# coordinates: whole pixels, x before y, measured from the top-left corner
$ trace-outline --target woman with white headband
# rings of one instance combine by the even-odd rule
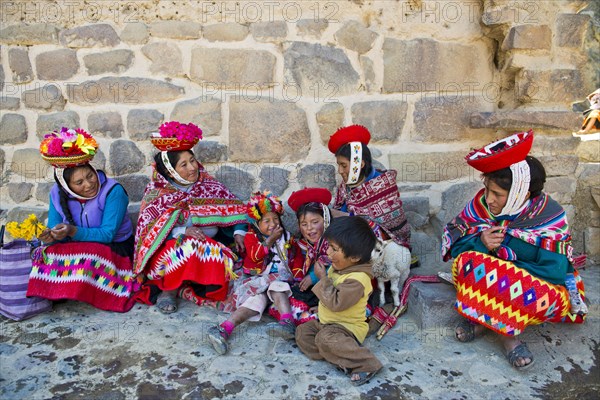
[[[220,241],[234,242],[238,251],[244,251],[243,238],[246,228],[246,206],[222,184],[209,175],[195,157],[192,148],[202,137],[202,131],[193,124],[183,124],[174,121],[164,123],[151,140],[159,152],[155,155],[151,182],[147,185],[140,210],[135,240],[136,250],[134,264],[135,272],[143,275],[147,280],[139,297],[140,301],[151,305],[155,302],[161,312],[169,314],[177,310],[176,295],[202,305],[220,306],[228,294],[229,279],[233,276],[234,253]]]
[[[515,134],[469,153],[465,158],[468,164],[482,172],[484,186],[453,221],[447,224],[443,234],[442,253],[444,260],[455,259],[452,268],[453,282],[457,290],[456,310],[466,318],[455,330],[457,340],[468,343],[489,330],[499,333],[509,364],[518,369],[524,369],[533,365],[534,357],[527,345],[519,340],[519,336],[527,326],[549,322],[583,322],[587,309],[583,300],[583,283],[573,268],[571,237],[564,208],[542,191],[546,176],[544,168],[537,159],[528,155],[533,142],[533,130]]]

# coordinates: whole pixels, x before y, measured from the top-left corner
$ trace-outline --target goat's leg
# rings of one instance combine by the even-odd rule
[[[381,278],[377,278],[378,286],[378,287],[380,291],[380,305],[382,308],[385,304],[385,281]]]
[[[397,308],[400,304],[400,296],[399,291],[400,293],[399,284],[399,277],[395,277],[397,278],[392,278],[390,281],[390,286],[392,294],[394,305]]]

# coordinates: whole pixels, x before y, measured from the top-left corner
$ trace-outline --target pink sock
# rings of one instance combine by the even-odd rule
[[[235,326],[232,321],[226,320],[221,324],[219,325],[223,328],[224,328],[228,335],[231,335],[232,331],[234,330]]]
[[[280,319],[280,323],[283,323],[288,322],[292,320],[293,314],[291,313],[284,313],[286,314],[281,314]]]

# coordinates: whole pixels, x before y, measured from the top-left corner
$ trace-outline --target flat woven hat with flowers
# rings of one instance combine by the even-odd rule
[[[161,125],[158,133],[152,133],[151,143],[160,151],[182,151],[192,149],[202,138],[202,131],[199,127],[192,123],[185,124],[175,121],[169,121],[171,122],[166,122]]]
[[[45,135],[40,145],[39,150],[43,159],[56,168],[67,168],[79,166],[89,163],[94,157],[99,146],[93,137],[88,133],[82,129],[70,129],[63,127],[59,132],[55,131]]]
[[[251,222],[258,222],[266,213],[271,212],[281,215],[283,214],[283,205],[280,199],[270,192],[267,191],[263,192],[254,192],[246,206],[247,212],[247,219]]]

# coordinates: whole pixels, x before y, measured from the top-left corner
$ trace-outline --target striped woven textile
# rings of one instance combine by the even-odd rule
[[[113,252],[109,246],[94,242],[71,242],[55,244],[47,247],[36,248],[33,255],[33,267],[31,271],[27,295],[41,297],[52,300],[66,299],[82,301],[102,310],[121,312],[125,312],[131,309],[135,303],[132,294],[138,290],[141,284],[141,278],[135,276],[132,270],[132,261],[127,257],[121,256]]]
[[[453,278],[457,293],[455,308],[463,316],[506,336],[520,335],[527,326],[540,324],[546,322],[563,322],[582,323],[586,317],[569,313],[570,306],[569,295],[564,286],[550,284],[532,275],[525,270],[516,266],[511,262],[474,251],[467,251],[455,259],[452,269]],[[582,281],[575,270],[577,286],[582,297],[585,295]]]

